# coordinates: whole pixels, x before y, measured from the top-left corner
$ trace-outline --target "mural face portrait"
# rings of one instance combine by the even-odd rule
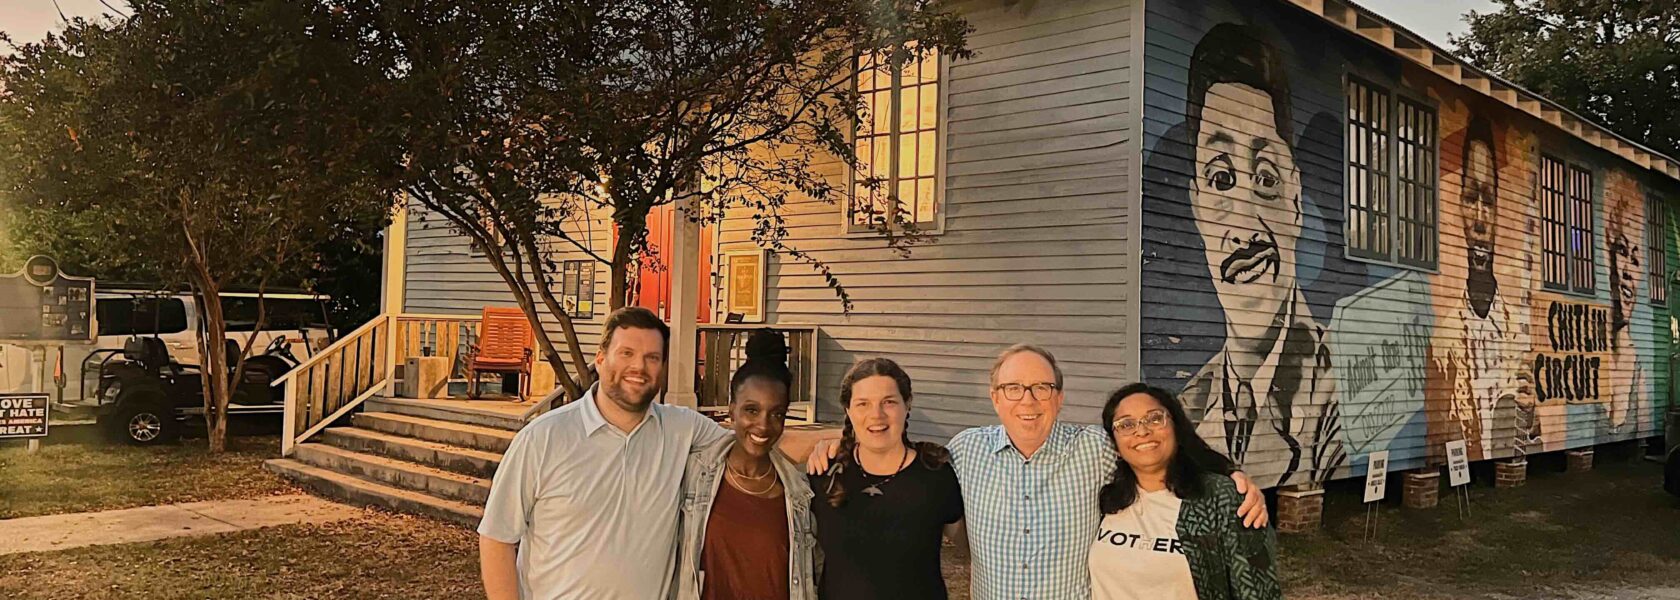
[[[1632,222],[1635,217],[1623,201],[1616,205],[1617,210],[1607,219],[1606,238],[1608,245],[1609,262],[1614,308],[1613,318],[1618,325],[1632,322],[1634,309],[1638,304],[1638,291],[1643,278],[1643,246],[1640,241],[1636,225]]]
[[[1300,176],[1290,144],[1291,111],[1286,80],[1273,48],[1242,27],[1221,25],[1209,33],[1198,46],[1192,61],[1189,88],[1189,134],[1196,151],[1190,198],[1211,279],[1224,313],[1232,340],[1264,343],[1282,311],[1296,297],[1295,252],[1302,225]]]
[[[1496,225],[1498,221],[1497,188],[1497,173],[1491,141],[1472,135],[1466,142],[1462,200],[1465,213],[1464,232],[1469,248],[1469,266],[1473,269],[1491,270],[1496,239]]]
[[[1301,231],[1300,178],[1289,147],[1274,126],[1270,95],[1244,84],[1220,83],[1209,88],[1196,148],[1196,171],[1191,200],[1216,291],[1233,325],[1243,321],[1238,315],[1253,315],[1254,326],[1270,327],[1271,318],[1294,293],[1295,244]],[[1259,333],[1245,333],[1241,337],[1259,337]]]

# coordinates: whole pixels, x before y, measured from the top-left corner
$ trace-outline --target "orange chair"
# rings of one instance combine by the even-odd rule
[[[467,360],[468,392],[470,399],[480,398],[479,386],[481,373],[517,373],[519,377],[519,398],[522,402],[530,386],[530,359],[532,355],[533,334],[523,310],[516,308],[484,307],[479,336],[476,344],[469,349]]]

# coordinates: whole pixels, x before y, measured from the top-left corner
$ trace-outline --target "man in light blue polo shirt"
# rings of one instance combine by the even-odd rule
[[[596,361],[599,383],[579,400],[533,420],[515,436],[496,473],[480,527],[481,564],[488,600],[548,599],[662,599],[667,597],[675,566],[681,478],[689,451],[730,435],[710,419],[688,408],[652,403],[664,377],[669,328],[648,309],[629,306],[609,314]]]

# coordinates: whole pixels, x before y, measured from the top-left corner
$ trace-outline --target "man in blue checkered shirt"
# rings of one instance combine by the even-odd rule
[[[1084,600],[1091,598],[1087,555],[1100,526],[1099,490],[1110,478],[1118,460],[1112,443],[1100,428],[1057,421],[1063,399],[1063,375],[1052,354],[1036,346],[1018,345],[1002,352],[992,370],[990,396],[1002,425],[973,428],[959,433],[947,445],[963,491],[967,538],[972,558],[971,597],[977,600],[1033,599]],[[1240,472],[1232,475],[1246,498],[1239,512],[1249,526],[1264,527],[1268,521],[1261,492]],[[824,470],[835,447],[823,443],[810,455],[813,469]]]

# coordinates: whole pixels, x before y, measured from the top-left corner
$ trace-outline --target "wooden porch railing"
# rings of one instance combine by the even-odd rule
[[[282,455],[290,456],[294,447],[316,435],[378,392],[392,386],[396,366],[412,356],[444,356],[450,358],[453,369],[460,369],[460,354],[476,339],[479,317],[450,315],[382,314],[324,349],[275,381],[272,385],[285,387],[285,414],[283,424]]]
[[[730,395],[729,382],[736,369],[746,361],[745,344],[750,332],[767,326],[757,324],[709,324],[698,326],[698,361],[696,390],[699,411],[711,414],[726,413]],[[773,325],[769,327],[786,335],[790,350],[789,365],[794,381],[790,394],[789,420],[795,422],[816,423],[818,326],[810,325]]]
[[[311,437],[387,384],[390,380],[391,364],[389,360],[391,321],[388,315],[380,315],[327,347],[273,382],[275,386],[285,386],[285,412],[283,424],[282,456],[290,456],[295,445]]]
[[[476,315],[382,314],[324,349],[275,381],[275,386],[285,386],[285,412],[281,453],[290,457],[295,446],[310,439],[374,395],[393,386],[396,367],[411,357],[442,356],[450,360],[452,378],[464,375],[463,355],[476,341],[481,319]],[[751,331],[763,325],[721,324],[698,326],[697,387],[698,409],[715,415],[728,411],[729,379],[745,359],[745,343]],[[790,348],[789,365],[796,383],[790,393],[790,421],[816,423],[818,326],[784,325],[771,327],[785,334]],[[562,393],[558,387],[547,397],[533,404],[525,414],[527,420],[549,409]]]

